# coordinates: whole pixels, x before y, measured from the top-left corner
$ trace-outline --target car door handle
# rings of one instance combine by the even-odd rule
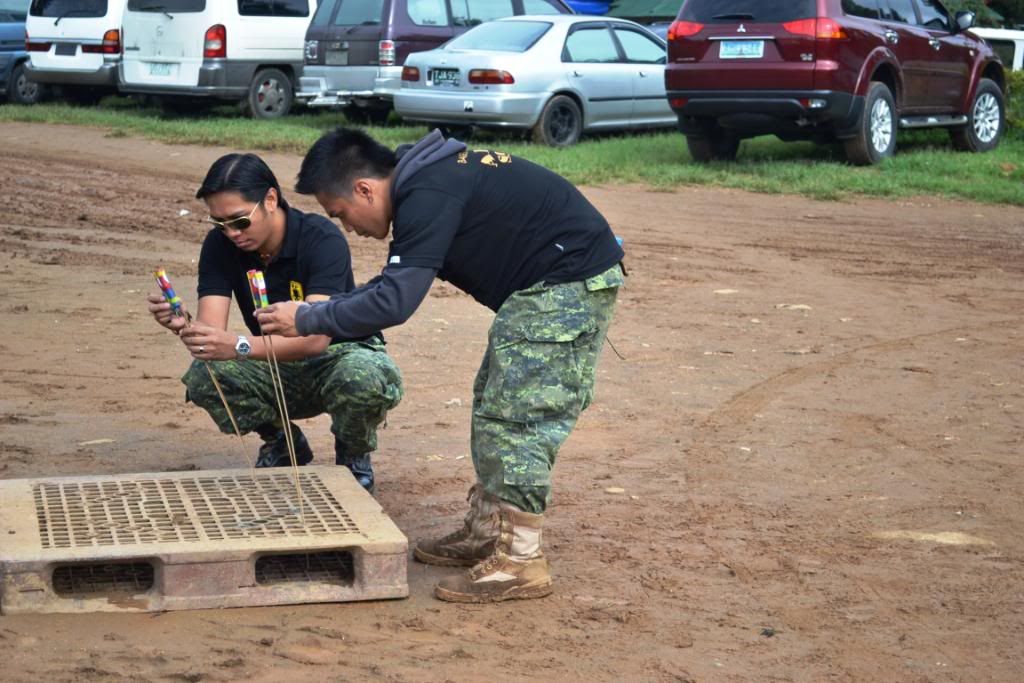
[[[648,77],[647,76],[647,74],[643,71],[639,71],[638,73],[639,77],[644,78]]]
[[[886,31],[884,35],[886,42],[893,44],[897,44],[899,40],[899,35],[894,31]]]
[[[582,75],[579,71],[575,71],[575,69],[572,73],[574,77],[582,77]]]
[[[940,49],[941,43],[938,39],[932,38],[930,40],[929,38],[929,43],[933,49],[937,51],[938,50]]]

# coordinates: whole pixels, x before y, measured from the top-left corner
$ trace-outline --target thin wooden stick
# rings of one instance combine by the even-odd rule
[[[301,521],[305,524],[304,505],[296,454],[284,389],[283,381],[277,361],[271,337],[260,332],[269,355],[272,383],[274,387],[279,409],[284,425],[284,430],[292,468]]]

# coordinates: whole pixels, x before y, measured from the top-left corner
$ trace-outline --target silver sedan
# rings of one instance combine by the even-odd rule
[[[650,128],[675,126],[678,120],[668,105],[664,89],[665,42],[636,23],[603,17],[563,15],[513,17],[481,24],[434,50],[409,55],[403,68],[402,87],[395,99],[395,110],[403,119],[448,127],[485,127],[530,130],[535,141],[554,146],[574,145],[584,131]]]

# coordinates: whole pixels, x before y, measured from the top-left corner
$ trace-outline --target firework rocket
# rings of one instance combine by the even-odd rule
[[[252,297],[255,308],[263,308],[269,306],[267,291],[263,271],[253,269],[247,272]]]
[[[180,298],[176,293],[168,278],[164,269],[160,268],[154,272],[155,278],[163,294],[165,299],[171,306],[173,314],[178,317],[183,317],[182,303]]]

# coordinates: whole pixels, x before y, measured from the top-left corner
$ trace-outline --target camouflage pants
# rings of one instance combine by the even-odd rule
[[[332,345],[321,355],[303,360],[279,363],[289,417],[293,419],[305,419],[325,413],[331,415],[331,428],[345,456],[358,457],[377,448],[377,426],[383,422],[388,410],[397,406],[403,395],[402,380],[398,369],[379,341],[345,342]],[[215,361],[211,365],[242,433],[247,433],[264,424],[280,421],[268,363],[264,361]],[[234,433],[231,421],[203,363],[195,360],[182,379],[187,388],[187,398],[207,411],[223,433]]]
[[[623,279],[619,265],[585,281],[550,285],[540,284],[514,293],[502,304],[489,331],[487,349],[475,381],[471,439],[472,456],[478,478],[487,491],[525,511],[536,514],[545,511],[551,492],[550,478],[558,450],[575,425],[579,415],[592,401],[596,366]]]

